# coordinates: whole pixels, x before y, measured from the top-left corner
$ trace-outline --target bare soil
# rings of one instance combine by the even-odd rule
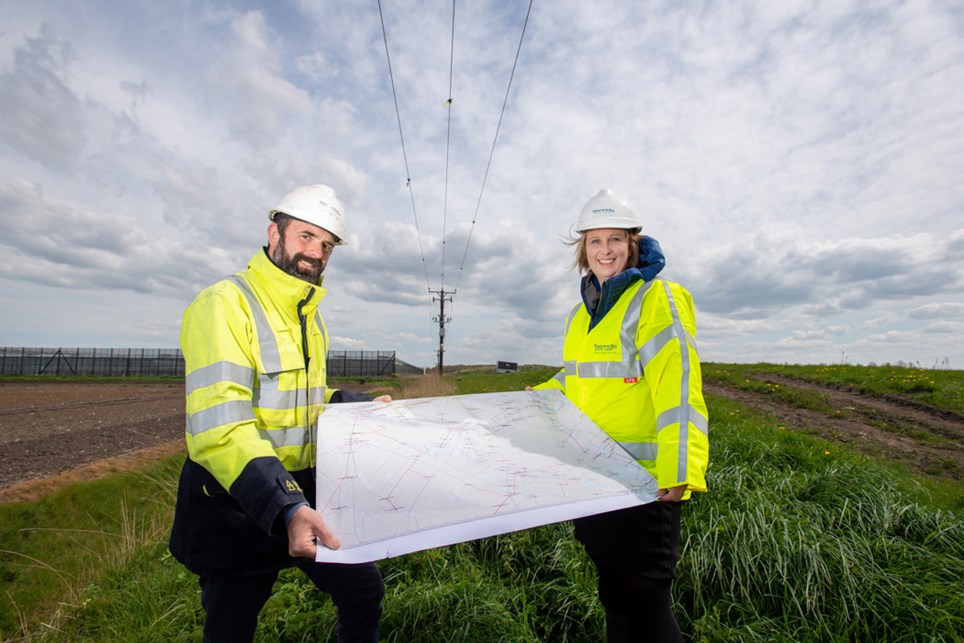
[[[182,383],[76,383],[57,380],[49,382],[0,382],[0,502],[12,502],[38,497],[73,481],[96,478],[121,470],[139,467],[141,463],[184,450],[184,388]]]
[[[772,395],[723,386],[718,383],[703,382],[706,392],[729,398],[753,409],[770,415],[782,425],[815,434],[830,441],[842,443],[871,457],[900,462],[913,472],[937,478],[959,479],[964,471],[964,415],[893,395],[870,395],[854,390],[830,386],[792,377],[765,374],[757,376],[765,382],[817,392],[834,409],[831,414],[787,405]]]
[[[0,502],[15,502],[39,497],[74,481],[95,478],[138,467],[168,455],[184,452],[184,392],[182,383],[76,383],[58,380],[49,382],[0,382]],[[781,404],[771,396],[705,383],[706,392],[727,397],[772,416],[779,423],[818,434],[830,440],[845,443],[872,456],[900,461],[913,470],[930,476],[959,478],[964,468],[964,416],[899,398],[870,396],[793,379],[768,375],[764,378],[774,383],[817,389],[840,411],[833,416]]]

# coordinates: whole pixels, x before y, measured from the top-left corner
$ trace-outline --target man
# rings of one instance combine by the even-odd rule
[[[321,590],[330,594],[337,609],[339,641],[377,641],[384,584],[375,564],[348,565],[313,562],[317,545],[337,549],[341,544],[314,509],[314,429],[324,404],[372,399],[368,396],[326,388],[327,329],[317,308],[325,293],[321,277],[335,246],[344,243],[344,212],[332,188],[319,184],[294,189],[269,213],[268,246],[257,252],[244,272],[229,276],[202,291],[185,311],[180,340],[186,364],[187,458],[181,474],[170,542],[171,554],[199,577],[202,605],[206,612],[205,641],[252,641],[259,612],[269,597],[279,570],[296,564]]]

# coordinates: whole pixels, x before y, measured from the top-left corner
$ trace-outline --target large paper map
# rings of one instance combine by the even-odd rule
[[[655,480],[558,390],[542,390],[404,400],[330,405],[319,419],[317,465],[317,508],[330,529],[341,539],[342,547],[336,551],[319,546],[316,560],[349,563],[370,561],[651,502],[657,490]]]

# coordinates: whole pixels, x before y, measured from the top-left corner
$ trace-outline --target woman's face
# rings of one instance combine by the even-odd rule
[[[586,251],[589,267],[601,284],[609,278],[625,270],[629,259],[629,232],[622,229],[595,229],[586,232]]]

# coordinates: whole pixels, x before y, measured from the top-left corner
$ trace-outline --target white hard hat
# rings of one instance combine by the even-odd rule
[[[276,214],[281,213],[318,226],[328,231],[337,238],[336,246],[346,244],[345,237],[344,212],[341,204],[331,187],[321,184],[315,184],[298,188],[285,195],[276,207],[269,211],[269,219],[274,221]]]
[[[592,229],[609,228],[634,230],[638,232],[641,227],[634,210],[627,200],[615,194],[609,189],[603,189],[583,206],[574,230],[581,233]]]

